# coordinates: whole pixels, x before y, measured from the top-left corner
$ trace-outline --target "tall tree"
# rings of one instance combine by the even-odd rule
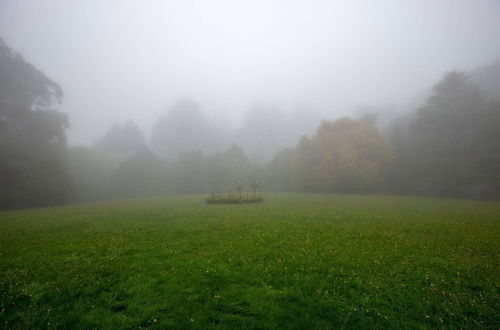
[[[291,191],[290,178],[290,174],[291,160],[294,155],[294,149],[287,148],[277,152],[271,161],[266,164],[263,171],[262,188],[271,191]]]
[[[212,126],[204,116],[198,104],[189,99],[181,99],[175,103],[165,116],[159,119],[153,127],[152,131],[151,142],[152,148],[161,155],[171,159],[176,159],[179,154],[195,150],[200,150],[206,152],[212,152],[218,149],[221,145],[224,136]]]
[[[270,159],[275,152],[285,147],[293,145],[296,141],[291,142],[291,129],[287,118],[283,112],[278,108],[273,106],[269,106],[255,105],[248,110],[240,126],[236,132],[236,137],[238,142],[242,147],[254,159],[262,159],[266,160]]]
[[[470,81],[468,75],[462,72],[450,71],[435,87],[425,106],[416,111],[409,125],[409,138],[396,140],[395,143],[401,156],[399,166],[406,169],[405,175],[412,192],[454,196],[481,195],[496,195],[500,190],[500,177],[497,167],[500,161],[500,103],[485,96],[478,85]]]
[[[52,105],[60,103],[63,95],[60,86],[23,59],[21,55],[13,51],[0,38],[0,182],[0,208],[10,208],[47,205],[63,203],[72,200],[72,189],[69,177],[64,166],[63,154],[66,144],[65,130],[69,125],[66,115],[53,109]]]
[[[123,124],[116,123],[109,128],[101,139],[100,139],[95,143],[95,147],[100,150],[110,153],[116,156],[125,158],[129,157],[143,149],[146,146],[144,134],[140,128],[132,121],[130,120]]]
[[[374,185],[387,164],[392,159],[392,152],[390,144],[383,138],[376,127],[364,120],[358,120],[343,118],[333,122],[323,121],[319,127],[315,135],[310,138],[306,136],[302,138],[293,155],[291,172],[292,180],[297,188],[305,190],[337,192],[346,192],[365,191]]]
[[[121,163],[115,171],[113,178],[112,189],[111,188],[113,197],[125,198],[136,197],[148,197],[166,193],[169,187],[167,181],[167,169],[166,165],[162,160],[146,147],[133,155],[128,159]]]
[[[240,147],[236,145],[233,145],[222,152],[210,157],[210,165],[208,174],[209,176],[209,181],[208,185],[212,193],[213,192],[222,193],[223,191],[230,192],[234,192],[239,189],[241,189],[245,186],[249,185],[251,180],[256,178],[253,175],[254,169],[251,162]]]

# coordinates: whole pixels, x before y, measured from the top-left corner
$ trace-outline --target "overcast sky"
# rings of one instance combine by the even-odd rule
[[[61,109],[69,115],[72,127],[68,132],[71,144],[86,144],[92,142],[113,122],[133,119],[146,130],[178,98],[188,96],[197,101],[208,114],[234,124],[253,103],[273,104],[287,110],[301,102],[332,118],[351,113],[360,105],[404,105],[418,92],[435,83],[449,69],[467,70],[490,63],[500,57],[500,0],[494,0],[393,0],[380,1],[286,0],[137,1],[45,0],[0,0],[0,35],[8,45],[62,86],[65,96]]]

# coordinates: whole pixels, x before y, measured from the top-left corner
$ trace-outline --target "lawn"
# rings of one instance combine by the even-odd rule
[[[0,322],[2,328],[192,328],[203,329],[212,327],[261,329],[400,328],[500,328],[500,202],[490,202],[418,197],[286,194],[264,194],[265,202],[259,204],[205,205],[205,196],[182,196],[4,212],[0,212]]]

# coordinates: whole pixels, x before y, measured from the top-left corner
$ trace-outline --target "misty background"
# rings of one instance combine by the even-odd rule
[[[500,1],[308,1],[42,1],[0,1],[0,177],[4,182],[0,207],[7,208],[178,193],[234,194],[236,187],[258,185],[262,190],[352,193],[403,193],[480,198],[500,197],[500,136]]]
[[[431,87],[444,73],[452,69],[469,70],[492,63],[500,57],[500,2],[495,0],[388,1],[229,1],[16,1],[0,0],[0,33],[6,44],[21,53],[23,57],[61,85],[65,94],[60,109],[69,115],[71,125],[67,132],[69,145],[90,145],[100,138],[111,125],[132,120],[141,128],[149,140],[153,126],[179,98],[190,98],[198,104],[206,119],[228,131],[237,130],[256,103],[280,111],[279,116],[301,116],[299,108],[314,119],[333,119],[346,115],[356,116],[365,107],[377,107],[380,117],[406,110],[420,93]],[[300,133],[311,130],[310,123]]]

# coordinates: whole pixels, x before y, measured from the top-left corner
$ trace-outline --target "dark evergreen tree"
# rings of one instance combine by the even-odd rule
[[[409,121],[407,136],[401,134],[393,140],[399,155],[398,161],[394,165],[408,192],[441,195],[475,197],[489,197],[500,196],[500,173],[498,169],[500,162],[500,104],[493,99],[487,98],[476,84],[472,82],[465,73],[453,71],[446,74],[442,80],[434,87],[434,93],[429,98],[425,106],[417,110]]]
[[[66,146],[65,130],[69,125],[67,117],[58,111],[54,110],[52,106],[59,103],[63,95],[62,90],[58,84],[54,82],[12,50],[0,39],[0,199],[0,208],[12,208],[51,205],[70,202],[74,197],[71,181],[67,173],[64,163],[64,154]]]

